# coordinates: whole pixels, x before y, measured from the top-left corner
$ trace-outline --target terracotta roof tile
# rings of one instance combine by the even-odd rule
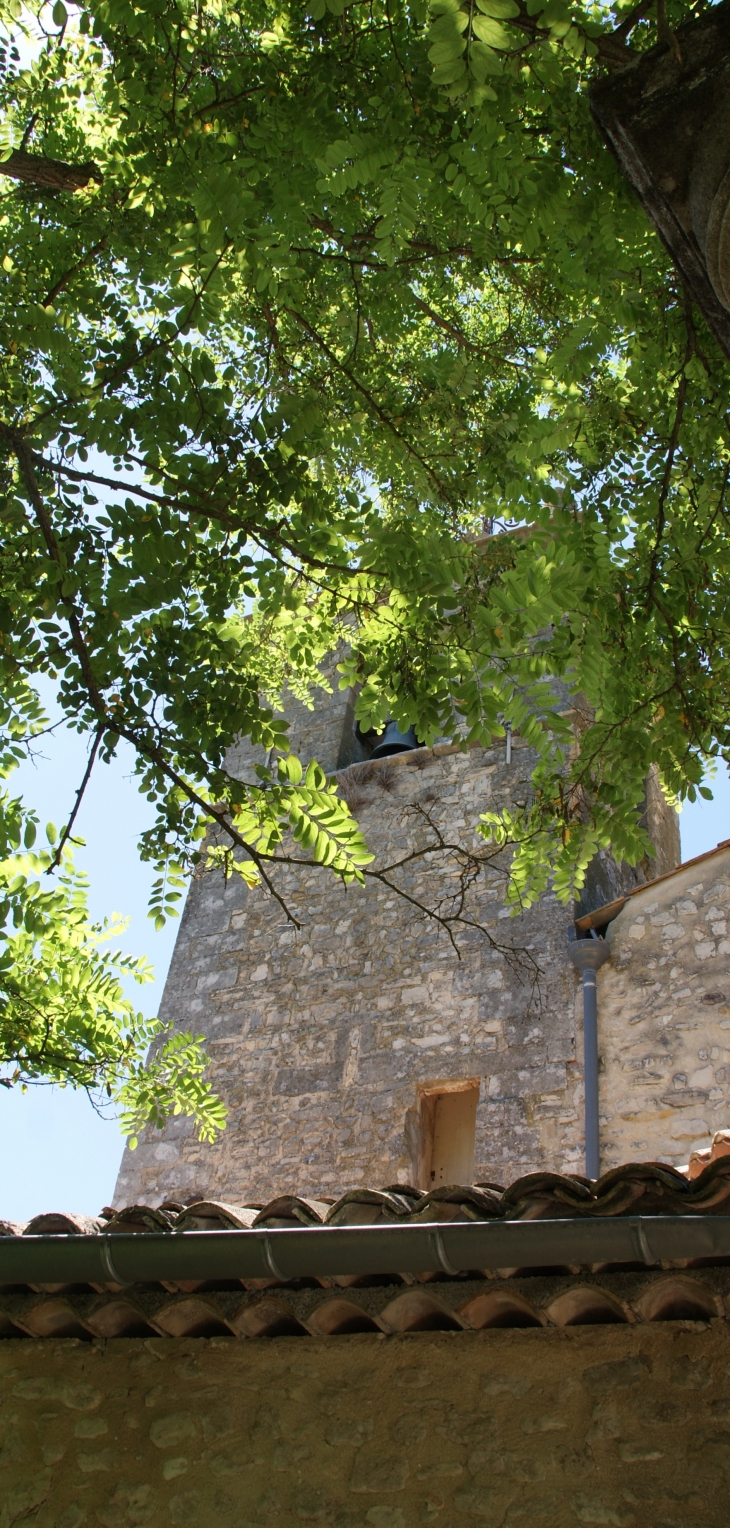
[[[368,1225],[397,1220],[410,1215],[416,1208],[420,1208],[426,1196],[419,1191],[411,1191],[407,1194],[392,1188],[383,1190],[357,1189],[349,1191],[329,1208],[326,1218],[327,1225]]]
[[[190,1279],[125,1286],[113,1283],[0,1286],[0,1336],[71,1336],[85,1340],[125,1337],[227,1336],[243,1339],[289,1335],[326,1338],[357,1331],[374,1337],[428,1330],[473,1331],[505,1326],[539,1327],[666,1320],[703,1321],[723,1319],[730,1308],[730,1255],[648,1268],[642,1263],[574,1268],[477,1270],[470,1273],[358,1274],[324,1277],[272,1278]],[[0,1221],[3,1237],[95,1236],[103,1232],[184,1234],[288,1228],[316,1236],[319,1227],[441,1225],[454,1221],[479,1221],[730,1215],[730,1156],[724,1135],[692,1178],[662,1163],[628,1163],[592,1183],[578,1176],[546,1172],[526,1175],[504,1189],[492,1184],[442,1186],[427,1194],[404,1185],[353,1189],[333,1203],[295,1194],[280,1196],[261,1208],[202,1198],[187,1204],[170,1199],[158,1208],[136,1204],[110,1213],[109,1219],[55,1212],[35,1217],[26,1225]]]
[[[324,1223],[330,1208],[329,1202],[315,1200],[294,1195],[287,1195],[278,1197],[262,1208],[251,1224],[256,1227],[284,1228],[295,1225],[316,1225]],[[195,1206],[189,1206],[190,1211]]]
[[[358,1331],[372,1336],[437,1330],[463,1332],[510,1327],[526,1328],[663,1321],[700,1322],[725,1318],[730,1306],[730,1267],[718,1267],[697,1272],[665,1271],[572,1276],[568,1274],[511,1279],[443,1279],[437,1288],[404,1288],[392,1283],[349,1291],[347,1299],[334,1289],[315,1287],[296,1290],[288,1286],[275,1293],[247,1294],[241,1289],[192,1296],[172,1293],[160,1286],[130,1289],[105,1295],[75,1287],[56,1295],[0,1289],[0,1337],[73,1337],[90,1342],[91,1338],[229,1336],[244,1339],[290,1336],[334,1337]]]
[[[255,1223],[261,1207],[237,1206],[222,1202],[202,1200],[182,1208],[175,1222],[175,1230],[214,1230],[250,1228]],[[169,1203],[166,1207],[170,1212],[172,1207]]]
[[[76,1235],[94,1235],[108,1228],[100,1218],[74,1214],[53,1212],[36,1215],[23,1227],[23,1235],[71,1234]]]
[[[477,1187],[441,1186],[426,1195],[419,1201],[410,1218],[415,1222],[466,1220],[487,1220],[504,1217],[504,1198],[493,1190]]]
[[[708,1153],[693,1153],[692,1171],[684,1172],[662,1162],[629,1163],[610,1170],[594,1183],[577,1175],[537,1172],[521,1177],[504,1190],[495,1184],[441,1186],[428,1193],[397,1184],[380,1190],[362,1186],[348,1191],[334,1202],[294,1194],[279,1196],[264,1206],[202,1199],[185,1204],[168,1200],[158,1207],[135,1204],[95,1217],[56,1211],[36,1216],[26,1224],[0,1219],[0,1236],[145,1232],[362,1225],[455,1220],[530,1219],[598,1216],[730,1213],[730,1132],[718,1132]]]
[[[102,1227],[106,1233],[129,1233],[164,1232],[172,1229],[178,1218],[177,1212],[166,1208],[155,1209],[144,1205],[133,1205],[120,1210]]]
[[[709,1148],[692,1152],[690,1156],[687,1171],[689,1179],[693,1180],[700,1175],[706,1166],[724,1156],[730,1156],[730,1131],[722,1130],[715,1133]]]

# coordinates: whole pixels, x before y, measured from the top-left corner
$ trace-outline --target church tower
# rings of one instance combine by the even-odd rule
[[[148,1128],[135,1152],[124,1151],[114,1203],[157,1203],[166,1198],[212,1198],[240,1204],[266,1202],[283,1193],[335,1198],[353,1186],[410,1183],[424,1189],[450,1183],[505,1182],[537,1169],[583,1172],[582,1060],[576,974],[567,955],[576,913],[549,895],[516,919],[504,905],[504,865],[470,876],[468,854],[486,848],[473,831],[480,813],[524,798],[536,757],[519,735],[490,747],[418,746],[415,737],[396,737],[397,752],[369,748],[354,726],[354,695],[340,692],[332,661],[332,692],[320,691],[313,712],[294,699],[286,707],[291,745],[304,764],[313,757],[338,778],[381,869],[433,843],[435,828],[452,848],[413,859],[384,880],[346,888],[324,868],[281,868],[276,884],[302,927],[297,931],[273,899],[216,873],[203,873],[191,884],[161,1005],[161,1018],[205,1036],[213,1085],[229,1106],[228,1128],[214,1145],[197,1143],[187,1119],[172,1119],[162,1132]],[[680,858],[676,818],[649,781],[647,821],[657,857],[637,872],[602,858],[593,865],[581,912],[647,879],[674,869]],[[456,946],[418,903],[450,913],[462,897],[465,922],[454,928]],[[261,752],[244,743],[228,764],[244,779]],[[411,902],[391,889],[394,879]]]

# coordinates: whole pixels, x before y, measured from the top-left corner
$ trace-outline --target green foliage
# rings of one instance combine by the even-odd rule
[[[53,677],[62,709],[108,759],[122,737],[135,747],[140,786],[157,810],[140,852],[157,867],[151,912],[158,924],[174,910],[187,875],[211,864],[274,888],[276,860],[293,856],[356,881],[368,876],[368,852],[347,809],[318,771],[298,776],[274,702],[283,684],[308,697],[322,656],[340,644],[342,684],[357,683],[362,723],[416,723],[420,737],[489,742],[510,722],[538,751],[532,796],[519,813],[483,820],[485,836],[516,844],[514,897],[528,901],[550,882],[569,900],[601,846],[636,861],[647,849],[639,821],[645,772],[655,764],[668,793],[692,800],[710,760],[730,754],[726,494],[730,460],[727,369],[589,118],[587,86],[606,61],[631,57],[618,27],[630,8],[536,0],[394,0],[219,4],[216,0],[95,0],[86,6],[55,6],[52,29],[15,57],[11,40],[34,27],[14,4],[2,6],[9,39],[1,58],[3,295],[0,307],[1,647],[5,768],[41,723],[31,686],[38,673]],[[95,171],[56,190],[11,178],[14,151]],[[248,785],[228,774],[226,752],[242,735],[280,758]],[[642,50],[657,39],[656,15],[634,18],[630,44]],[[683,0],[668,0],[670,28],[691,14]]]
[[[126,923],[118,918],[99,926],[89,923],[85,879],[74,871],[69,850],[64,853],[62,874],[55,884],[40,880],[51,866],[56,833],[52,824],[47,831],[50,848],[37,853],[19,852],[21,836],[27,850],[34,843],[36,823],[6,794],[0,803],[4,828],[11,826],[5,856],[0,863],[0,1061],[6,1086],[20,1085],[22,1089],[41,1081],[84,1089],[102,1105],[109,1100],[119,1109],[123,1127],[135,1146],[137,1133],[146,1124],[161,1125],[169,1112],[184,1112],[194,1119],[200,1139],[210,1139],[225,1125],[225,1109],[202,1078],[206,1062],[199,1040],[187,1033],[168,1036],[159,1020],[146,1020],[124,995],[124,977],[141,984],[153,979],[147,961],[125,956],[106,947],[124,933]],[[154,1053],[144,1065],[150,1044]]]

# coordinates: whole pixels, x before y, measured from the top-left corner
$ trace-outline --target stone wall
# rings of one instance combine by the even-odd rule
[[[303,926],[296,931],[273,899],[206,874],[191,887],[164,997],[162,1017],[206,1035],[213,1081],[231,1109],[228,1131],[213,1147],[196,1144],[186,1121],[173,1120],[162,1134],[147,1131],[135,1153],[125,1152],[114,1203],[204,1194],[240,1202],[260,1202],[285,1191],[337,1196],[356,1184],[413,1181],[418,1173],[422,1092],[440,1080],[478,1079],[476,1178],[498,1180],[548,1165],[580,1170],[582,1158],[581,1081],[575,1057],[574,973],[565,953],[572,930],[572,912],[548,895],[523,918],[505,915],[503,868],[480,876],[467,895],[466,912],[488,930],[468,929],[458,936],[460,959],[439,927],[381,883],[346,889],[324,870],[278,872],[277,885]],[[472,830],[480,813],[525,790],[534,755],[518,737],[508,766],[504,748],[428,748],[352,769],[347,782],[350,799],[379,864],[391,862],[428,839],[422,812],[430,811],[450,841],[485,849]],[[448,910],[459,883],[455,860],[440,855],[414,863],[398,877],[410,894]]]
[[[730,904],[730,848],[724,848],[695,865],[634,894],[607,931],[613,959],[598,974],[601,1140],[602,1167],[607,1168],[631,1160],[660,1159],[680,1166],[694,1147],[708,1145],[711,1133],[730,1124],[730,940],[726,923]]]
[[[428,1188],[429,1132],[433,1127],[433,1095],[438,1086],[470,1081],[479,1089],[474,1179],[506,1182],[538,1169],[584,1170],[581,1017],[575,1015],[576,976],[566,954],[573,931],[572,911],[548,895],[526,914],[513,920],[504,906],[504,861],[481,874],[468,890],[464,913],[477,925],[458,934],[458,957],[443,930],[381,883],[346,889],[325,870],[277,870],[277,886],[302,927],[297,931],[274,900],[207,873],[192,883],[160,1011],[163,1018],[206,1037],[213,1082],[230,1109],[228,1130],[215,1146],[199,1146],[184,1118],[144,1134],[136,1153],[125,1152],[113,1204],[209,1196],[240,1202],[266,1202],[280,1192],[336,1197],[354,1185],[411,1181]],[[525,800],[536,755],[516,734],[509,765],[504,742],[487,749],[439,745],[375,762],[358,762],[353,694],[339,690],[334,656],[311,709],[291,695],[286,706],[291,746],[305,764],[315,756],[327,772],[335,771],[381,868],[426,843],[428,812],[450,843],[485,850],[473,829],[481,812]],[[581,910],[595,907],[677,862],[679,845],[676,819],[651,776],[645,817],[658,857],[633,870],[602,855],[593,864]],[[417,900],[450,911],[460,884],[455,856],[433,855],[398,872],[399,885]],[[264,754],[244,742],[228,758],[231,771],[247,779]]]
[[[32,1520],[35,1528],[286,1528],[310,1522],[336,1528],[456,1528],[482,1523],[491,1528],[579,1528],[584,1523],[634,1528],[726,1528],[730,1346],[724,1323],[683,1321],[644,1327],[608,1326],[378,1338],[362,1334],[326,1340],[286,1338],[238,1343],[233,1339],[6,1342],[0,1345],[0,1528]]]
[[[598,852],[587,868],[586,878],[575,908],[576,919],[596,910],[623,896],[627,896],[643,883],[674,871],[680,865],[681,853],[678,813],[668,802],[662,791],[656,767],[652,766],[646,778],[645,805],[641,820],[653,845],[653,854],[646,857],[636,866],[616,861],[607,849]]]

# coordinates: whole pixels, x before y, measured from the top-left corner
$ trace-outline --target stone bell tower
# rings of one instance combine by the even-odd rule
[[[328,773],[334,771],[376,857],[375,868],[391,865],[434,841],[432,823],[452,849],[413,859],[393,876],[410,901],[379,880],[345,889],[326,869],[282,867],[276,884],[302,927],[297,931],[273,899],[216,873],[202,873],[190,886],[160,1013],[177,1028],[205,1034],[213,1084],[229,1106],[228,1128],[214,1145],[197,1143],[188,1121],[174,1118],[162,1132],[146,1130],[135,1153],[125,1150],[115,1194],[115,1204],[201,1197],[259,1204],[285,1192],[335,1198],[352,1186],[502,1181],[542,1168],[583,1171],[582,1059],[576,1013],[576,977],[567,954],[575,914],[550,895],[516,919],[504,905],[504,864],[471,878],[459,850],[485,850],[473,830],[480,813],[523,798],[536,757],[519,734],[492,747],[418,746],[415,736],[390,736],[381,749],[355,731],[353,694],[339,692],[332,660],[332,692],[322,691],[312,712],[295,699],[286,706],[291,744],[304,763],[315,756]],[[594,905],[678,863],[678,831],[659,791],[648,791],[647,813],[658,858],[638,872],[597,860],[587,894]],[[457,954],[444,931],[420,910],[419,903],[449,913],[462,897],[465,921],[456,932]],[[259,755],[244,743],[228,763],[244,779]]]

